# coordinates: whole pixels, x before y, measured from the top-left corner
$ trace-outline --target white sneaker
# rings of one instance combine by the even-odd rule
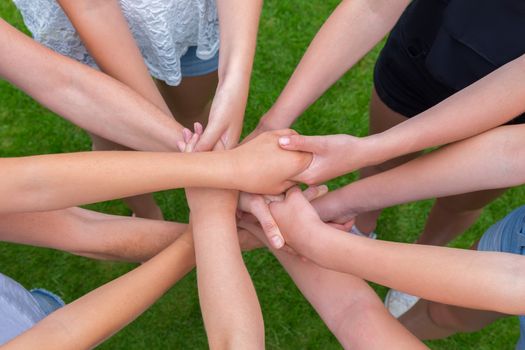
[[[352,226],[348,232],[356,235],[368,238],[375,239],[377,238],[377,234],[375,232],[371,232],[367,234],[361,231],[354,225],[352,225]]]
[[[394,289],[390,289],[387,294],[385,298],[384,304],[391,314],[396,318],[400,317],[414,306],[420,298]]]

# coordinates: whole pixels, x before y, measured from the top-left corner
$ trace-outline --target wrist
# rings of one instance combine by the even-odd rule
[[[386,145],[380,134],[375,134],[365,137],[359,138],[356,146],[352,136],[348,135],[348,139],[344,148],[350,151],[345,152],[346,158],[344,163],[346,168],[347,173],[366,167],[379,164],[391,158],[388,153],[389,149]]]

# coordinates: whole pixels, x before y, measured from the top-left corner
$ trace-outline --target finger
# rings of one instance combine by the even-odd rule
[[[182,131],[184,140],[184,142],[188,143],[191,138],[193,134],[188,128],[184,128]]]
[[[344,229],[345,231],[349,231],[355,224],[355,218],[352,218],[352,219],[343,224]]]
[[[266,204],[262,198],[260,199],[262,200],[254,202],[252,214],[258,219],[261,226],[268,240],[273,248],[278,249],[282,248],[285,242],[277,224],[272,216],[269,208]]]
[[[278,195],[263,195],[264,200],[266,204],[268,204],[272,202],[276,202],[283,201],[284,199],[284,195],[282,194]]]
[[[184,151],[186,147],[186,143],[183,141],[177,141],[177,146],[180,152],[184,152]]]
[[[195,134],[193,134],[191,138],[186,145],[185,152],[190,153],[188,152],[193,152],[194,149],[197,142],[198,142],[199,136],[196,132]]]
[[[286,192],[285,199],[287,199],[294,195],[294,194],[301,193],[301,191],[299,187],[297,186],[293,186]]]
[[[308,187],[304,192],[303,190],[303,194],[307,200],[311,202],[313,200],[317,198],[322,196],[328,192],[328,187],[325,185],[322,185],[318,186],[314,186]]]
[[[348,232],[351,227],[350,228],[346,228],[344,225],[332,222],[328,222],[327,224],[332,227],[339,230],[343,231]]]
[[[208,125],[204,131],[198,144],[196,148],[198,152],[199,151],[209,151],[213,149],[213,148],[218,142],[220,138],[224,131],[223,129],[216,128],[212,125]]]
[[[194,125],[194,132],[198,134],[198,135],[202,135],[203,133],[203,129],[204,131],[202,124],[198,122],[195,122]]]
[[[314,153],[319,149],[319,143],[322,138],[315,136],[291,135],[281,136],[279,139],[279,144],[283,149],[292,150],[302,151]]]

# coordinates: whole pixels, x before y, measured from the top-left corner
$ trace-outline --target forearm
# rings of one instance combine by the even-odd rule
[[[255,290],[242,258],[237,236],[235,217],[235,197],[227,195],[222,197],[214,195],[212,203],[207,203],[201,199],[196,210],[194,204],[191,205],[192,209],[191,221],[193,225],[198,277],[199,295],[203,317],[211,349],[241,348],[246,349],[264,349],[264,327],[262,315]]]
[[[167,115],[172,115],[153,81],[145,64],[141,54],[130,31],[129,26],[124,16],[117,0],[92,1],[86,0],[57,0],[81,37],[82,41],[101,69],[106,73],[130,87],[159,108]]]
[[[167,291],[175,282],[179,280],[194,267],[193,245],[189,231],[163,251],[150,260],[129,273],[95,290],[66,306],[54,312],[28,331],[24,333],[5,345],[5,349],[87,349],[96,346],[132,321]]]
[[[143,98],[137,93],[121,83],[102,73],[56,53],[38,44],[0,19],[0,75],[24,91],[51,110],[77,125],[93,133],[134,149],[156,151],[177,150],[176,142],[182,139],[181,134],[182,127],[171,117]]]
[[[74,254],[98,259],[137,262],[146,261],[157,254],[169,245],[187,229],[187,225],[168,221],[152,220],[124,216],[110,215],[80,208],[68,208],[54,211],[17,213],[0,215],[0,240],[17,243],[63,250]]]
[[[426,111],[380,134],[372,136],[379,146],[371,157],[378,163],[406,154],[422,150],[426,148],[446,144],[479,134],[485,131],[504,124],[525,111],[525,90],[522,83],[525,79],[525,55],[505,65]]]
[[[276,102],[261,122],[277,129],[289,127],[302,112],[317,99],[351,67],[380,41],[393,26],[410,1],[404,0],[389,1],[381,0],[345,0],[336,9],[318,32],[289,81]]]
[[[442,247],[391,242],[358,237],[323,224],[314,228],[317,235],[323,239],[322,249],[312,245],[305,250],[308,256],[321,265],[334,270],[351,274],[376,283],[417,295],[429,300],[476,309],[490,310],[512,314],[522,314],[525,310],[521,299],[525,291],[525,280],[518,271],[523,271],[525,264],[523,257],[511,254],[491,252],[482,252]]]
[[[52,210],[155,191],[192,186],[201,187],[236,188],[231,159],[226,152],[207,152],[195,154],[134,152],[118,152],[89,152],[0,159],[4,173],[3,180],[0,184],[0,192],[4,198],[11,198],[0,206],[0,213]]]
[[[281,250],[273,249],[266,240],[260,226],[243,221],[241,226],[246,228],[264,242],[286,270],[297,286],[344,348],[372,348],[376,349],[391,348],[423,348],[419,342],[396,321],[388,313],[374,291],[363,279],[347,274],[324,268],[310,261],[306,261],[299,256],[293,255]],[[382,329],[381,334],[377,334],[377,329]],[[356,332],[357,327],[360,331]]]
[[[490,189],[510,187],[525,183],[525,125],[513,125],[500,127],[463,141],[450,145],[395,168],[379,174],[357,181],[316,200],[313,204],[324,221],[344,215],[354,215],[399,204],[428,198],[441,197]]]

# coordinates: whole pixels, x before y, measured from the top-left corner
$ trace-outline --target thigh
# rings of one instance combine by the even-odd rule
[[[157,85],[168,106],[177,120],[183,125],[189,128],[193,129],[193,122],[200,122],[204,125],[206,125],[212,98],[217,87],[218,79],[217,71],[200,76],[184,77],[179,86],[172,86],[168,85],[162,81],[157,81]]]
[[[383,132],[393,127],[406,121],[408,118],[388,107],[381,99],[374,88],[372,91],[369,112],[369,134],[375,134]],[[421,153],[417,152],[392,159],[378,165],[363,169],[361,172],[362,177],[370,176],[376,173],[384,171],[398,166],[416,158]]]

